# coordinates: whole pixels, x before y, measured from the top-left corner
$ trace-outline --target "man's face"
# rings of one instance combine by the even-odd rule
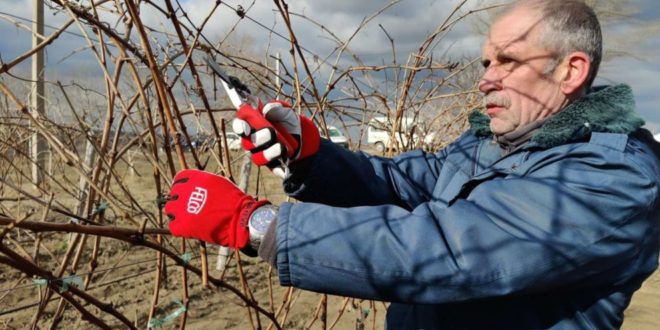
[[[487,113],[491,118],[490,126],[493,133],[500,135],[513,131],[517,128],[546,117],[560,110],[567,98],[560,92],[560,86],[554,74],[545,72],[556,56],[539,45],[540,30],[539,16],[535,11],[525,8],[518,8],[502,17],[492,25],[489,35],[483,47],[482,61],[485,70],[478,87],[485,97],[484,101]]]

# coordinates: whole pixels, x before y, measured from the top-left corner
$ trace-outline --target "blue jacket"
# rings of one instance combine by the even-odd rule
[[[434,155],[415,150],[391,159],[350,152],[325,141],[300,182],[293,178],[285,182],[286,192],[305,203],[284,203],[280,208],[277,226],[277,263],[281,284],[319,292],[392,302],[386,316],[389,329],[619,329],[632,294],[657,267],[660,244],[660,149],[648,131],[639,128],[644,123],[634,112],[632,93],[627,85],[619,85],[592,92],[549,119],[527,143],[505,157],[488,130],[488,118],[475,113],[471,118],[472,128],[449,146]]]

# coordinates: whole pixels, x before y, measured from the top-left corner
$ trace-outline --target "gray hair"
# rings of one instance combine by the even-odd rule
[[[512,7],[507,8],[503,14],[507,13],[514,9],[522,7],[539,10],[542,22],[541,41],[541,46],[557,54],[557,58],[547,67],[546,72],[552,72],[563,58],[572,52],[579,51],[586,53],[589,57],[591,64],[590,71],[586,79],[585,90],[590,88],[598,72],[602,56],[602,35],[599,21],[593,9],[580,0],[519,0],[514,3]]]

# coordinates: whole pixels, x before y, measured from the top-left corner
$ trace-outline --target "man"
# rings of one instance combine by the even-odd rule
[[[237,128],[245,135],[244,144],[257,164],[268,166],[285,177],[284,190],[303,203],[283,203],[278,209],[244,194],[225,179],[198,171],[184,171],[177,175],[171,193],[180,198],[166,205],[172,233],[239,248],[256,247],[261,257],[277,266],[281,284],[319,292],[392,302],[387,314],[388,329],[613,329],[621,327],[624,310],[641,283],[657,268],[660,232],[660,149],[649,132],[640,128],[644,122],[635,114],[632,93],[627,85],[590,89],[601,59],[601,35],[598,21],[592,10],[579,1],[534,0],[517,2],[498,17],[484,43],[482,60],[485,70],[478,87],[485,97],[485,112],[471,115],[471,129],[437,155],[414,151],[389,159],[350,152],[321,139],[310,120],[296,115],[282,103],[271,103],[259,111],[246,106],[239,111]],[[201,212],[188,201],[195,186],[208,189],[205,209]]]

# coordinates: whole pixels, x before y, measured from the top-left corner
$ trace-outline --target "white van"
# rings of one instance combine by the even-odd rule
[[[397,141],[396,145],[391,145],[390,142],[392,126],[387,117],[379,116],[370,120],[367,131],[367,143],[373,145],[378,152],[384,152],[388,148],[393,148],[397,150],[406,145],[407,141],[406,133],[408,125],[412,123],[412,118],[405,117],[402,119],[401,126],[397,133]]]
[[[404,147],[416,147],[416,144],[421,143],[425,145],[431,143],[434,137],[433,133],[429,133],[422,137],[418,133],[420,132],[419,127],[415,127],[415,123],[413,117],[402,117],[401,124],[396,134],[396,143],[390,143],[391,131],[393,125],[389,122],[387,117],[379,116],[370,120],[367,131],[367,143],[373,145],[378,152],[384,152],[388,148],[392,148],[395,150],[400,150]],[[411,132],[414,128],[416,132]],[[408,140],[412,137],[413,141]]]
[[[321,136],[325,138],[330,140],[332,142],[341,146],[345,148],[349,148],[347,137],[343,135],[341,131],[337,127],[328,125],[327,128],[329,136],[326,136],[324,130],[320,127],[318,128]]]

